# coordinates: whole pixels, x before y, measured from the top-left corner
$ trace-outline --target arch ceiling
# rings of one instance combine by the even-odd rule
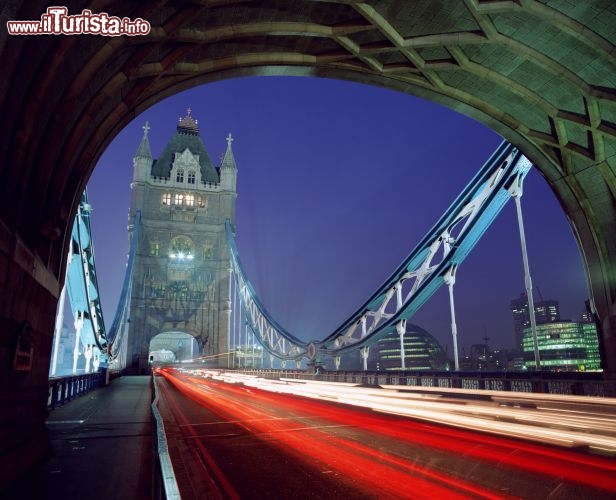
[[[0,78],[0,214],[4,235],[18,235],[28,249],[42,261],[54,279],[61,275],[69,219],[94,164],[113,137],[141,111],[173,93],[205,82],[244,75],[307,75],[346,79],[390,88],[436,101],[482,122],[522,149],[536,165],[556,193],[570,221],[582,251],[610,359],[616,360],[616,31],[616,3],[610,0],[576,2],[553,0],[447,0],[310,1],[159,0],[152,2],[102,0],[65,2],[70,14],[79,14],[84,8],[121,17],[148,19],[152,28],[147,36],[11,36],[3,29],[7,20],[39,20],[49,3],[26,0],[6,2],[0,11],[0,66],[7,77]]]

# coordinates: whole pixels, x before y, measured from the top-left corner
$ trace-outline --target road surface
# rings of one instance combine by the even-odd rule
[[[616,497],[616,458],[610,454],[590,453],[588,446],[564,447],[447,426],[404,416],[317,399],[269,391],[243,384],[225,382],[209,376],[198,376],[173,370],[165,370],[154,376],[159,392],[159,408],[163,417],[172,461],[182,498],[273,498],[277,499],[386,498],[438,499],[443,498],[603,499]],[[323,390],[324,399],[336,399]],[[354,388],[344,388],[346,394]]]

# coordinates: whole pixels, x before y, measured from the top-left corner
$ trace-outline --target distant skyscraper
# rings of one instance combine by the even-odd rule
[[[521,348],[523,337],[523,330],[530,326],[530,317],[527,297],[526,293],[522,293],[519,298],[512,300],[510,304],[510,308],[513,316],[516,345],[516,348]],[[555,300],[545,300],[541,299],[534,303],[536,323],[537,325],[551,323],[560,321],[559,303]]]

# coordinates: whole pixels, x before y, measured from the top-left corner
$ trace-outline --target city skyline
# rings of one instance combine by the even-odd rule
[[[93,210],[93,231],[102,303],[108,326],[113,316],[121,288],[127,248],[126,228],[133,158],[143,134],[141,128],[147,120],[153,157],[158,158],[188,106],[199,122],[202,139],[215,165],[226,148],[225,136],[232,132],[234,153],[238,166],[237,243],[244,266],[263,303],[281,325],[303,340],[323,339],[365,300],[414,247],[445,210],[502,140],[498,135],[474,121],[441,106],[388,90],[340,81],[302,78],[262,77],[218,82],[177,94],[142,113],[118,135],[101,158],[88,185]],[[510,202],[459,269],[455,289],[459,347],[476,343],[487,334],[494,347],[514,347],[514,332],[509,303],[525,289],[521,253],[514,207]],[[546,183],[535,169],[528,175],[522,200],[533,281],[546,299],[559,300],[563,318],[577,319],[588,297],[578,250],[563,213]],[[447,290],[441,288],[411,321],[426,329],[452,354]]]

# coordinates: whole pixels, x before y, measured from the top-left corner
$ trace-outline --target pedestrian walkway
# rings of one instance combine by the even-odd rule
[[[108,386],[97,389],[51,412],[47,420],[50,443],[49,458],[13,484],[10,491],[0,492],[2,499],[60,499],[67,500],[78,499],[97,500],[152,499],[153,431],[150,405],[152,400],[151,379],[148,375],[116,378]]]

